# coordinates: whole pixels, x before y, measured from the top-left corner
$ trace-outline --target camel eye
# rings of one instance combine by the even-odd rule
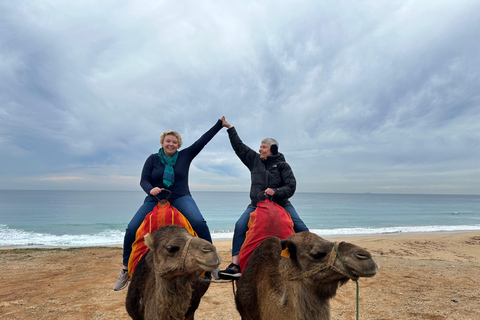
[[[310,255],[313,259],[318,260],[319,260],[323,259],[326,255],[326,253],[322,252],[319,252],[315,253],[311,253]]]
[[[173,254],[179,251],[180,247],[178,246],[167,246],[166,249],[169,254]]]

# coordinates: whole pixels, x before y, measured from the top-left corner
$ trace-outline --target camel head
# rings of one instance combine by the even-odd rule
[[[378,267],[369,252],[353,244],[345,242],[341,242],[334,247],[334,243],[326,240],[311,232],[302,232],[293,235],[281,242],[283,249],[287,248],[290,255],[290,259],[288,259],[289,268],[288,268],[290,275],[293,280],[304,280],[316,286],[320,284],[323,286],[329,283],[334,284],[338,289],[338,284],[342,285],[350,279],[356,281],[360,277],[372,277],[376,274]]]
[[[145,235],[145,244],[153,253],[153,258],[156,274],[165,277],[184,275],[198,277],[204,271],[211,271],[217,268],[221,264],[221,259],[214,245],[203,239],[193,236],[183,227],[175,225],[170,225],[160,228],[152,234]]]

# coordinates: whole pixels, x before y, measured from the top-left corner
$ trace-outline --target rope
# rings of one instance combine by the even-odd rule
[[[179,269],[179,270],[184,271],[185,275],[189,275],[186,271],[185,262],[187,253],[190,243],[195,237],[190,237],[187,241],[183,249],[181,259],[181,264],[178,264],[171,267],[165,270],[161,271],[157,270],[157,266],[154,262],[154,270],[156,274],[157,275],[161,276],[168,273],[169,272]]]
[[[350,274],[343,261],[336,245],[336,242],[334,242],[334,248],[341,263],[343,267],[346,272],[350,277],[356,284],[356,320],[360,319],[359,318],[359,291],[358,276],[356,280],[353,280],[354,277]]]
[[[182,263],[181,270],[185,271],[186,273],[186,268],[185,264],[186,260],[186,256],[191,242],[194,238],[195,237],[190,237],[187,241],[185,245],[183,250],[181,259]]]
[[[216,283],[220,284],[225,283],[229,283],[235,281],[233,280],[215,280],[203,278],[202,278],[199,280],[203,282]]]
[[[164,199],[160,199],[155,195],[154,197],[159,201],[157,202],[166,203],[171,195],[172,192],[170,190],[166,189],[161,189],[160,193],[164,192],[164,191],[169,193],[167,197]]]
[[[234,298],[236,295],[235,285],[235,281],[234,279],[228,280],[215,280],[202,278],[202,279],[199,280],[203,282],[216,283],[222,284],[225,283],[232,283],[232,287]]]
[[[305,272],[297,276],[290,278],[290,280],[301,280],[314,275],[322,271],[334,268],[334,263],[337,257],[337,251],[333,248],[328,257],[327,262],[323,264],[318,267]],[[337,271],[336,269],[335,267],[335,271]]]

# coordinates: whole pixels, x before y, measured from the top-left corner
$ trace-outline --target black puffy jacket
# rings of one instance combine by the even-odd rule
[[[251,181],[250,196],[251,202],[249,207],[255,207],[259,200],[264,199],[263,192],[268,188],[273,189],[275,193],[272,200],[283,207],[291,204],[288,199],[295,194],[296,186],[296,181],[292,169],[285,160],[284,156],[280,153],[270,156],[266,159],[261,159],[260,154],[245,145],[239,137],[234,127],[227,130],[232,147],[237,155],[250,171],[251,175]],[[259,192],[261,192],[260,199],[259,199]]]

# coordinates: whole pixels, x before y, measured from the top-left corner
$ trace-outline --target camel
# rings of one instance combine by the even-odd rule
[[[377,273],[378,268],[370,253],[353,244],[342,242],[337,245],[310,232],[302,232],[292,235],[284,240],[274,237],[267,238],[255,249],[247,264],[242,272],[242,276],[237,282],[237,293],[235,299],[237,309],[243,320],[264,320],[269,319],[282,320],[293,319],[314,320],[330,320],[330,300],[336,293],[337,289],[351,279],[357,281],[359,277],[372,277]],[[288,254],[289,258],[281,257]]]
[[[195,312],[199,305],[201,297],[205,294],[209,286],[209,272],[217,268],[221,264],[221,259],[214,245],[205,240],[193,236],[183,227],[176,225],[168,225],[160,228],[152,234],[146,234],[145,243],[149,249],[137,264],[128,289],[126,300],[126,309],[133,320],[142,319],[184,319],[193,320]],[[206,279],[200,277],[203,271],[207,271]]]

